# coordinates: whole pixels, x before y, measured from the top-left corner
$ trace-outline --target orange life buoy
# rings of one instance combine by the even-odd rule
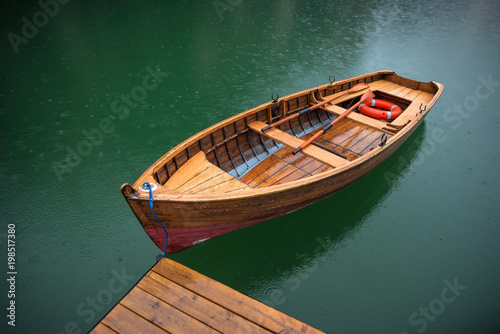
[[[376,119],[394,120],[396,118],[402,113],[402,109],[398,106],[387,101],[375,99],[373,99],[367,103],[359,105],[359,111],[363,114]],[[384,109],[385,110],[380,110],[372,108],[373,107]]]

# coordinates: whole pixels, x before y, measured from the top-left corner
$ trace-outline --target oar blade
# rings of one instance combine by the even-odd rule
[[[366,89],[370,87],[368,84],[364,83],[359,83],[355,85],[348,90],[350,94]]]
[[[367,92],[363,94],[358,103],[358,105],[366,102],[374,98],[375,98],[375,94],[370,90],[367,91]]]

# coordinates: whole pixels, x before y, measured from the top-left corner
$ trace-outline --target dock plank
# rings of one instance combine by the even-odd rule
[[[110,312],[91,330],[91,334],[126,333],[281,333],[301,333],[314,334],[325,333],[270,307],[254,299],[244,295],[218,282],[167,258],[162,258]]]
[[[118,333],[114,331],[103,324],[101,323],[100,323],[94,328],[93,333],[96,334],[115,334]]]
[[[146,291],[142,289],[133,289],[128,295],[128,297],[122,300],[120,304],[152,323],[164,330],[170,333],[202,333],[213,334],[218,332],[205,324],[195,319],[189,315],[179,310]],[[148,282],[146,281],[143,286]]]
[[[153,294],[165,302],[180,310],[194,319],[200,321],[214,329],[220,332],[230,332],[236,328],[242,331],[250,333],[261,333],[265,334],[270,332],[254,324],[247,321],[243,318],[206,299],[154,272],[150,272],[138,286]],[[218,319],[226,319],[222,322]]]
[[[157,326],[153,323],[141,317],[132,311],[120,304],[119,304],[114,307],[102,322],[102,323],[118,333],[125,334],[147,333],[156,334],[163,334],[166,332]]]
[[[275,332],[285,332],[285,328],[291,333],[322,333],[315,329],[301,322],[238,292],[221,283],[206,277],[174,261],[164,258],[153,269],[153,271],[163,276],[167,276],[173,281],[187,287],[192,291],[203,297],[212,301],[262,327]]]

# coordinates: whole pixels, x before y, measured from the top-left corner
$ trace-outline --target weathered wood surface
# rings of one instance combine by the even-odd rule
[[[237,333],[324,333],[308,325],[238,292],[218,282],[167,258],[162,258],[137,284],[93,329],[91,333]]]

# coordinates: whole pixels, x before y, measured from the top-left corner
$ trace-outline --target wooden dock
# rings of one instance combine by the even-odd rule
[[[324,333],[235,290],[167,258],[162,258],[110,312],[92,329],[91,333],[233,333]]]

